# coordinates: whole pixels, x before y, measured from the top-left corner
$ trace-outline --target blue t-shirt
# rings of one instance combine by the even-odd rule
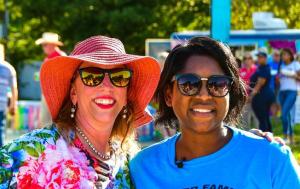
[[[253,88],[255,85],[258,79],[258,78],[262,78],[266,79],[266,83],[264,85],[260,90],[260,93],[263,92],[271,90],[269,84],[271,77],[271,73],[270,66],[268,65],[260,65],[257,69],[255,73],[251,76],[250,81],[250,86]]]
[[[233,136],[229,143],[215,153],[183,162],[183,168],[178,168],[175,163],[175,147],[176,141],[180,134],[178,134],[158,144],[156,144],[141,151],[130,163],[130,170],[132,179],[137,189],[157,189],[161,188],[198,189],[252,189],[256,188],[267,189],[293,189],[300,188],[300,172],[299,167],[288,146],[281,146],[276,143],[270,143],[264,139],[247,132],[232,127],[233,132]]]

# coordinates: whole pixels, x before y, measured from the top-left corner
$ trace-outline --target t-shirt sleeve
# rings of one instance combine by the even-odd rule
[[[13,87],[17,87],[16,70],[15,72],[15,70],[11,65],[10,70],[10,86]]]
[[[290,149],[286,149],[286,154],[280,155],[281,157],[273,157],[279,161],[274,161],[276,168],[274,170],[272,174],[273,174],[273,183],[274,189],[291,188],[300,188],[300,170],[299,166]],[[277,159],[277,158],[281,159]]]

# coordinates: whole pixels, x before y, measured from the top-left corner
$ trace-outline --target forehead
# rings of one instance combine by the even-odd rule
[[[46,47],[55,46],[57,45],[50,43],[42,43],[42,45],[41,43],[42,47]]]
[[[111,65],[113,64],[107,65],[97,64],[89,62],[82,62],[80,66],[79,67],[79,68],[90,67],[95,67],[105,69],[109,69],[120,68],[124,68],[127,66],[123,65]]]
[[[207,77],[211,75],[224,75],[224,72],[217,61],[214,59],[208,56],[202,56],[197,55],[189,57],[185,63],[185,66],[183,70],[182,69],[182,73],[194,73],[199,75],[203,77]]]
[[[262,59],[268,58],[262,55],[258,55],[260,56],[257,56],[257,58],[264,58]]]

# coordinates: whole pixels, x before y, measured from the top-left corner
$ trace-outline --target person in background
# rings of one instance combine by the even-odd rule
[[[240,76],[244,81],[246,85],[247,96],[248,95],[249,95],[251,91],[250,86],[250,78],[255,72],[257,68],[257,67],[250,52],[246,52],[244,55],[243,59],[242,66],[239,71],[240,71]],[[251,105],[251,101],[248,100],[244,108],[244,113],[243,111],[242,119],[244,122],[244,124],[242,123],[244,125],[251,128],[258,128],[258,121],[254,113]]]
[[[11,115],[15,115],[17,108],[18,93],[17,84],[17,79],[16,72],[13,66],[11,65],[3,59],[1,60],[0,61],[0,146],[1,148],[4,144],[4,137],[6,121],[6,115],[7,105],[8,107],[8,113]],[[9,100],[8,92],[12,93],[11,94]]]
[[[160,102],[157,122],[166,125],[170,124],[180,128],[180,133],[162,142],[147,148],[138,153],[130,162],[130,174],[136,189],[177,188],[191,189],[196,188],[228,188],[243,189],[247,188],[266,189],[300,188],[300,172],[299,167],[289,147],[281,146],[277,143],[270,143],[260,137],[234,127],[237,123],[243,107],[246,101],[246,91],[241,80],[235,59],[228,47],[217,41],[206,37],[196,37],[191,39],[185,44],[179,45],[173,48],[168,57],[161,75],[157,91],[155,96]]]
[[[44,62],[45,62],[50,59],[59,56],[64,56],[67,54],[61,50],[59,46],[63,46],[63,44],[59,39],[59,35],[55,33],[50,32],[46,32],[44,33],[43,33],[41,38],[40,38],[35,41],[36,45],[41,45],[44,53],[46,56],[43,61]],[[49,125],[52,123],[51,116],[45,101],[43,94],[41,96],[41,101],[40,120],[40,127],[42,126]]]
[[[251,90],[250,97],[253,110],[259,122],[259,129],[263,131],[273,132],[272,131],[272,127],[269,114],[271,109],[272,104],[275,103],[275,96],[273,92],[270,87],[269,83],[271,78],[271,74],[270,67],[267,63],[267,54],[264,52],[258,52],[257,55],[257,61],[258,67],[255,73],[251,76],[250,81],[251,85],[250,83]]]
[[[37,39],[35,42],[36,45],[41,45],[44,53],[46,56],[43,61],[44,62],[45,62],[50,59],[59,56],[64,56],[67,54],[59,48],[64,45],[63,44],[59,39],[60,37],[58,34],[50,32],[46,32],[44,33],[43,33],[41,38]]]
[[[281,107],[281,117],[283,129],[284,139],[286,139],[288,144],[294,144],[294,133],[293,128],[291,111],[296,101],[297,95],[297,80],[300,80],[300,66],[299,62],[295,61],[294,60],[294,56],[292,50],[288,48],[283,48],[282,51],[281,55],[283,63],[281,65],[279,71],[280,69],[280,80],[279,99]]]
[[[276,85],[276,77],[278,74],[278,72],[281,60],[280,55],[280,51],[276,49],[273,49],[272,56],[272,60],[268,62],[269,65],[271,70],[271,74],[270,85],[271,88],[275,94],[276,97],[278,92],[278,87],[280,87]]]
[[[156,125],[155,127],[157,132],[161,135],[160,139],[165,139],[170,137],[176,134],[177,131],[176,128],[166,126],[162,125]],[[161,71],[162,71],[164,67],[165,61],[170,51],[168,50],[169,51],[164,51],[158,54],[158,61],[160,64]],[[152,103],[156,110],[158,110],[159,106],[158,102],[157,102],[154,100],[152,100]]]
[[[169,51],[163,51],[159,53],[158,54],[157,59],[160,65],[161,71],[163,70],[164,64],[165,61],[169,53]]]

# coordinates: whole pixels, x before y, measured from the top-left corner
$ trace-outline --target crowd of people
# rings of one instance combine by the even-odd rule
[[[242,80],[236,59],[228,47],[222,43],[207,37],[195,37],[172,49],[166,58],[163,68],[154,58],[129,54],[125,52],[124,45],[120,40],[104,36],[92,36],[76,44],[71,54],[67,56],[58,56],[45,60],[40,70],[40,80],[42,91],[51,119],[51,124],[30,132],[22,136],[0,148],[0,188],[109,188],[253,188],[300,188],[300,168],[289,147],[266,139],[266,133],[252,133],[238,129],[239,120],[247,101],[255,108],[254,103],[272,90],[268,86],[271,75],[265,60],[267,55],[262,53],[256,54],[260,58],[257,68],[249,76],[248,89]],[[146,108],[153,98],[158,105],[156,124],[174,128],[179,132],[163,141],[140,151],[136,141],[135,129],[150,122],[152,118]],[[286,82],[281,78],[292,79],[296,78],[298,71],[286,76],[283,71],[292,64],[280,65],[280,82]],[[265,116],[258,117],[262,131],[269,131],[271,127]],[[285,89],[279,89],[283,99]],[[287,125],[287,135],[291,134],[289,125]],[[247,92],[251,98],[247,99]]]
[[[270,115],[277,115],[279,110],[281,115],[282,128],[285,141],[289,144],[293,145],[295,143],[294,138],[294,129],[295,105],[296,99],[300,90],[300,63],[294,59],[295,55],[291,49],[287,48],[281,49],[273,49],[272,58],[268,62],[268,54],[264,51],[259,51],[256,55],[256,60],[249,51],[244,54],[240,70],[240,75],[244,80],[247,85],[247,91],[249,98],[244,113],[244,121],[245,125],[261,129],[263,131],[267,131],[272,132],[272,126],[270,120]]]

